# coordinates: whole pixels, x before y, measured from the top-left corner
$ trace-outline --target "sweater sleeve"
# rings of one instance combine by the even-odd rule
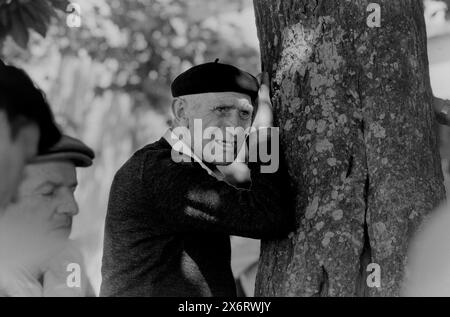
[[[197,163],[176,163],[169,158],[158,163],[150,164],[148,168],[144,168],[142,178],[144,186],[160,199],[154,199],[158,202],[159,217],[165,225],[163,230],[167,233],[206,232],[223,233],[257,239],[279,238],[285,236],[294,229],[295,222],[291,210],[286,203],[286,198],[282,194],[283,190],[282,177],[280,171],[273,173],[262,173],[260,163],[249,163],[252,182],[249,189],[240,189],[219,180],[210,175]]]

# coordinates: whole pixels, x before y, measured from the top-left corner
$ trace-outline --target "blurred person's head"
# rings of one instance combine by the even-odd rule
[[[72,225],[72,219],[78,212],[78,206],[74,196],[74,192],[78,185],[77,180],[76,167],[89,167],[94,157],[93,151],[79,140],[64,135],[60,142],[31,161],[25,168],[24,177],[19,186],[15,202],[10,204],[3,213],[0,220],[16,230],[27,234],[31,233],[40,241],[63,242],[70,236]]]
[[[258,82],[255,77],[233,66],[216,62],[208,63],[193,67],[177,77],[172,84],[172,94],[174,98],[172,105],[172,109],[174,120],[174,129],[185,129],[188,133],[189,140],[185,140],[197,156],[201,157],[203,161],[216,165],[227,165],[232,163],[244,142],[245,134],[251,126],[255,102],[258,92]]]
[[[60,133],[54,122],[53,115],[42,91],[38,89],[24,71],[12,66],[6,66],[0,59],[0,176],[0,208],[5,207],[11,199],[21,178],[24,166],[38,153],[44,151],[56,143],[61,137]]]

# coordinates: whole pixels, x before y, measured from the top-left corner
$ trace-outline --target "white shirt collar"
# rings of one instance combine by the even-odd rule
[[[170,129],[168,129],[163,137],[171,146],[173,150],[183,154],[191,158],[199,164],[202,168],[208,172],[208,174],[214,177],[219,180],[224,180],[225,176],[217,169],[216,170],[217,172],[212,171],[196,154],[192,152],[191,148],[182,140],[180,140],[178,136]]]

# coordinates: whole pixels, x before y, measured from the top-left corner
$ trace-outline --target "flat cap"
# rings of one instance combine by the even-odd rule
[[[233,92],[242,93],[250,96],[252,100],[256,99],[258,95],[259,84],[256,78],[250,74],[231,65],[219,63],[217,58],[216,61],[195,66],[180,74],[173,82],[171,86],[172,96],[175,97],[186,95],[206,93],[217,92]]]
[[[72,137],[65,135],[64,134],[60,141],[54,146],[49,149],[45,152],[35,157],[31,163],[39,163],[51,161],[68,161],[73,162],[76,167],[88,167],[92,165],[95,155],[93,150],[81,141]]]

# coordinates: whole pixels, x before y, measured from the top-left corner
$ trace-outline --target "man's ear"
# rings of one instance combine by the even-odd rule
[[[188,126],[188,119],[186,114],[187,102],[182,98],[174,98],[173,102],[172,103],[172,113],[174,117],[174,121],[178,124],[176,125],[184,126]]]
[[[40,138],[40,131],[38,126],[34,123],[29,122],[21,125],[15,133],[13,137],[13,142],[20,146],[24,151],[25,156],[26,160],[29,160],[36,156],[38,152],[38,145]]]

